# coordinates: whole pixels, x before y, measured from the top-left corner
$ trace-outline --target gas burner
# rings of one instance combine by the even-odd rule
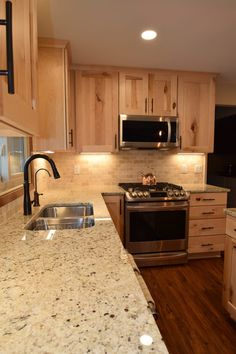
[[[181,186],[170,183],[164,182],[159,182],[154,185],[143,185],[140,183],[119,183],[119,186],[123,188],[126,192],[126,201],[164,201],[185,200],[189,200],[189,194]]]

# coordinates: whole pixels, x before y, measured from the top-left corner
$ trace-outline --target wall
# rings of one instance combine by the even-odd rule
[[[165,181],[178,184],[191,183],[203,183],[205,180],[205,156],[196,154],[194,155],[181,155],[170,152],[150,151],[152,152],[136,151],[129,151],[117,154],[97,155],[82,155],[70,153],[58,153],[51,156],[55,162],[62,178],[55,180],[49,177],[44,171],[40,172],[38,186],[39,192],[49,188],[76,188],[76,186],[102,185],[116,185],[120,182],[141,182],[141,173],[151,172],[157,176],[158,181]],[[38,160],[37,164],[37,168],[42,167],[46,167],[50,170],[46,161],[42,160]],[[200,166],[201,173],[194,173],[195,164]],[[75,174],[75,169],[79,169],[79,174]]]
[[[217,82],[216,87],[216,105],[235,105],[236,107],[236,84],[225,83],[221,83]]]

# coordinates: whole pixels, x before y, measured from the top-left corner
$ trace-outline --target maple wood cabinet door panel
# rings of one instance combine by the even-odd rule
[[[223,302],[224,306],[232,318],[236,321],[236,238],[226,235],[225,242],[225,249],[224,264],[223,297]],[[228,222],[228,218],[232,219],[227,215],[227,224]]]
[[[76,72],[76,115],[77,137],[77,147],[80,152],[114,152],[117,148],[118,112],[118,73],[105,71],[96,71],[82,70]]]
[[[75,84],[73,71],[69,71],[69,44],[67,41],[43,39],[39,39],[39,62],[38,66],[39,84],[39,102],[40,136],[34,139],[34,146],[35,150],[74,151],[75,147],[74,143],[75,125],[74,88]]]
[[[12,125],[26,132],[34,134],[38,133],[38,119],[36,110],[37,104],[37,25],[36,0],[12,0],[12,17],[13,39],[13,52],[14,74],[14,78],[15,94],[8,94],[7,78],[0,77],[0,110],[1,118],[4,122]],[[1,68],[6,68],[6,47],[5,28],[1,27],[0,35],[1,47],[0,64]],[[0,17],[5,19],[5,1],[0,2]]]
[[[214,123],[215,101],[215,80],[213,76],[197,74],[195,75],[191,74],[178,76],[178,108],[180,123],[182,142],[181,150],[201,152],[213,152],[214,140]]]
[[[148,73],[144,72],[131,72],[133,73],[119,72],[119,110],[120,114],[140,115],[144,115],[148,114]]]
[[[124,196],[118,195],[103,195],[104,200],[111,217],[122,242],[124,245]]]
[[[155,116],[177,116],[177,75],[173,75],[160,73],[149,74],[149,113]]]

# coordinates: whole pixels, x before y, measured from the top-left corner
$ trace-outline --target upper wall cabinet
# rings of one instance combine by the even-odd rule
[[[36,108],[37,106],[37,55],[37,23],[36,0],[12,0],[13,53],[14,73],[14,78],[15,94],[8,94],[7,78],[0,77],[0,110],[1,120],[28,133],[34,134],[38,133],[38,124]],[[6,29],[1,25],[0,32],[0,47],[1,51],[0,58],[0,69],[7,69],[6,56]],[[6,1],[0,1],[0,15],[1,19],[7,18],[5,9]]]
[[[178,109],[179,115],[182,146],[181,147],[183,151],[200,152],[213,152],[214,138],[214,122],[215,100],[215,78],[213,75],[192,73],[179,74],[178,85]]]
[[[74,151],[75,116],[74,99],[74,89],[75,83],[73,71],[69,72],[69,46],[68,41],[44,39],[39,39],[39,46],[38,71],[39,110],[40,128],[39,137],[35,138],[34,143],[34,150]]]
[[[160,71],[156,71],[152,73],[141,71],[135,72],[119,72],[119,109],[120,113],[134,115],[144,115],[167,116],[177,116],[177,75]]]
[[[79,152],[114,152],[117,148],[118,111],[118,73],[102,70],[84,70],[80,68],[76,75],[76,116],[77,138],[77,148]]]

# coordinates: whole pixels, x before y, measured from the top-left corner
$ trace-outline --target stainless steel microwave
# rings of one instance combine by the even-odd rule
[[[120,114],[119,119],[119,149],[161,149],[165,150],[178,147],[179,145],[179,127],[178,118],[174,117],[134,116]]]

